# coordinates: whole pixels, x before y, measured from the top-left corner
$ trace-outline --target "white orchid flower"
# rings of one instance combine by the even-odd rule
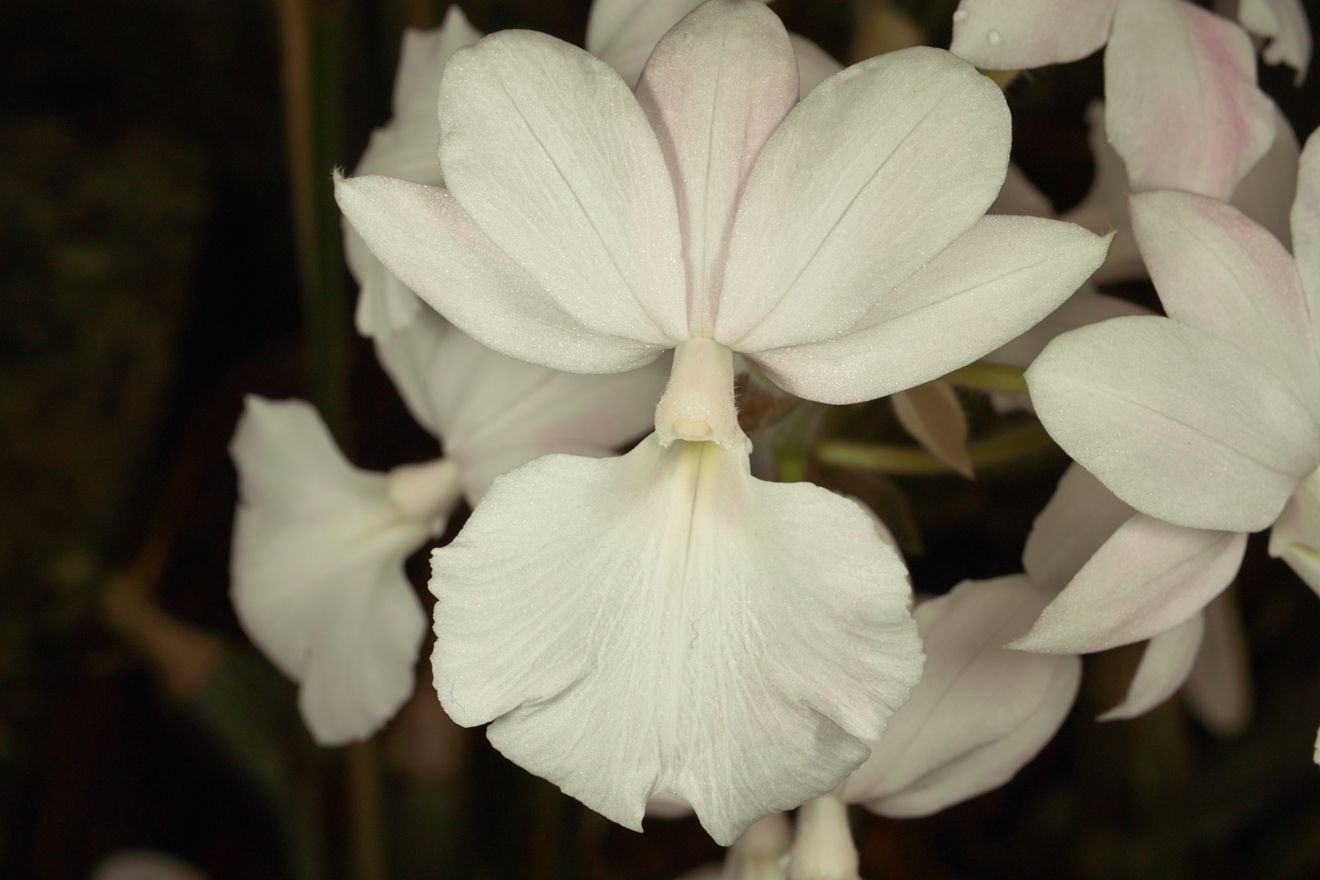
[[[1069,605],[1074,596],[1100,602],[1114,589],[1160,593],[1173,583],[1200,585],[1203,592],[1219,593],[1232,581],[1245,543],[1243,535],[1170,526],[1143,527],[1143,516],[1119,499],[1079,465],[1073,464],[1036,520],[1026,542],[1022,561],[1027,575],[1052,597],[1076,581],[1080,589],[1047,611],[1051,618],[1017,646],[1033,651],[1047,647],[1050,620],[1068,622],[1091,615],[1095,608]],[[1124,701],[1103,715],[1102,721],[1137,717],[1168,699],[1181,687],[1189,707],[1211,731],[1225,736],[1240,731],[1250,718],[1252,698],[1247,655],[1234,601],[1225,592],[1185,622],[1151,637]],[[1141,560],[1134,565],[1120,566],[1125,555]],[[1138,582],[1115,586],[1116,581],[1133,576]]]
[[[1051,605],[1023,645],[1033,650],[1093,651],[1150,638],[1187,623],[1228,584],[1239,564],[1246,533],[1272,526],[1271,554],[1284,558],[1309,585],[1320,584],[1311,560],[1320,541],[1320,519],[1314,515],[1320,460],[1320,373],[1313,319],[1320,309],[1320,138],[1313,136],[1303,152],[1291,222],[1295,258],[1267,231],[1228,205],[1188,193],[1156,192],[1132,197],[1135,236],[1169,317],[1123,317],[1067,333],[1052,342],[1027,372],[1028,387],[1043,424],[1059,444],[1138,514],[1122,525]]]
[[[687,799],[715,839],[728,844],[749,822],[830,790],[858,765],[918,676],[920,657],[903,566],[856,505],[808,484],[780,485],[753,480],[733,402],[733,354],[740,353],[788,391],[827,403],[866,400],[923,383],[984,354],[1045,315],[1102,261],[1106,240],[1067,224],[1032,218],[981,218],[1003,181],[1010,132],[999,89],[946,52],[920,48],[869,60],[828,79],[801,100],[797,58],[779,20],[760,2],[714,0],[687,16],[654,48],[633,94],[618,73],[587,53],[542,34],[496,33],[453,58],[442,80],[440,162],[447,189],[373,177],[339,181],[337,194],[345,213],[384,264],[447,317],[485,343],[516,357],[579,373],[625,371],[675,348],[673,371],[656,413],[656,434],[617,461],[545,458],[498,480],[457,541],[434,556],[437,690],[452,718],[465,725],[493,722],[488,736],[504,754],[616,821],[637,828],[650,795],[668,793]]]
[[[232,561],[232,595],[239,618],[251,638],[284,673],[300,683],[300,709],[317,742],[334,745],[368,736],[392,716],[413,691],[416,660],[425,631],[425,614],[401,568],[405,559],[441,531],[461,496],[476,504],[497,474],[552,451],[604,456],[645,429],[664,380],[662,364],[626,375],[582,376],[560,373],[497,355],[461,334],[427,309],[377,348],[417,421],[445,442],[445,456],[378,475],[353,468],[344,458],[313,408],[299,401],[277,403],[250,396],[231,448],[241,480]]]
[[[1134,190],[1182,189],[1226,200],[1246,173],[1262,158],[1274,138],[1275,124],[1271,102],[1256,86],[1255,58],[1250,39],[1235,23],[1184,0],[963,0],[954,14],[953,52],[983,68],[1006,70],[1036,67],[1080,59],[1107,45],[1105,60],[1106,126],[1111,144],[1124,159]]]
[[[1223,14],[1236,17],[1242,26],[1267,42],[1260,53],[1264,61],[1272,65],[1286,64],[1296,70],[1295,83],[1300,86],[1308,74],[1312,50],[1311,25],[1301,0],[1217,0],[1213,6]]]

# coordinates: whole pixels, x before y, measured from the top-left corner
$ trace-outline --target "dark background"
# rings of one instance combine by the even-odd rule
[[[669,878],[720,853],[692,821],[652,822],[643,837],[611,825],[495,755],[479,731],[457,731],[439,714],[423,668],[418,701],[368,749],[318,750],[308,742],[292,704],[294,690],[246,643],[227,600],[227,555],[235,482],[225,449],[245,393],[325,397],[327,385],[307,381],[308,364],[344,364],[337,432],[359,465],[382,468],[434,455],[349,324],[352,286],[336,263],[299,264],[281,76],[281,25],[275,0],[4,1],[0,19],[0,574],[0,877],[83,878],[104,855],[128,847],[157,847],[192,861],[215,878]],[[1320,604],[1285,567],[1267,559],[1258,535],[1237,586],[1251,640],[1259,709],[1249,730],[1228,743],[1207,736],[1175,701],[1137,722],[1100,725],[1090,719],[1120,696],[1136,652],[1118,651],[1091,660],[1077,711],[1046,752],[1005,789],[926,820],[899,822],[858,814],[855,825],[866,877],[1320,878],[1320,772],[1309,760],[1320,709]],[[940,593],[961,579],[1017,571],[1022,538],[1065,462],[1053,453],[1023,468],[987,473],[974,485],[955,477],[897,480],[908,505],[900,526],[919,533],[927,553],[911,560],[918,589]],[[323,233],[329,167],[354,164],[371,129],[385,121],[401,25],[439,23],[444,0],[326,0],[307,4],[331,62],[321,72],[337,118],[320,130],[314,174]],[[1079,200],[1092,174],[1082,112],[1102,92],[1100,60],[1025,74],[1007,90],[1015,116],[1014,157],[1062,209]],[[775,5],[789,26],[846,60],[874,51],[874,2],[787,0]],[[468,0],[462,5],[477,28],[530,27],[582,42],[586,0]],[[1320,123],[1320,72],[1298,90],[1285,69],[1262,68],[1261,81],[1304,137]],[[896,3],[946,46],[951,0]],[[882,404],[852,414],[881,433],[892,428]],[[867,494],[856,476],[818,474]],[[1123,292],[1150,303],[1150,289],[1134,284]]]

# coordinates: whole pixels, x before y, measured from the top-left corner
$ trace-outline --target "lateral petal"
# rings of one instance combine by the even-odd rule
[[[1100,721],[1123,720],[1135,718],[1157,707],[1171,697],[1187,681],[1202,645],[1205,626],[1205,612],[1201,611],[1172,629],[1156,635],[1147,643],[1140,663],[1124,699],[1119,705],[1099,716]]]
[[[1271,524],[1300,480],[1320,463],[1320,430],[1308,408],[1291,389],[1240,348],[1203,331],[1164,317],[1121,317],[1065,333],[1050,344],[1027,371],[1026,378],[1037,413],[1054,440],[1128,504],[1149,515],[1192,528],[1255,531]]]
[[[404,516],[388,499],[386,476],[356,470],[343,459],[313,408],[299,401],[273,403],[251,396],[230,449],[241,480],[231,565],[231,596],[244,630],[285,674],[301,683],[300,708],[313,735],[321,744],[337,744],[369,736],[392,716],[413,691],[415,662],[425,631],[425,615],[402,570],[403,561],[428,538],[431,524]]]
[[[1314,320],[1320,318],[1320,138],[1313,133],[1308,139],[1300,157],[1297,180],[1297,193],[1291,212],[1291,231],[1294,255]],[[1320,333],[1320,328],[1313,327],[1313,332]]]
[[[1187,706],[1204,726],[1217,736],[1226,737],[1242,732],[1251,719],[1254,699],[1248,650],[1239,611],[1231,591],[1226,591],[1205,608],[1205,632],[1200,652],[1182,692]]]
[[[1271,530],[1268,551],[1270,556],[1283,559],[1306,584],[1320,595],[1320,477],[1312,475],[1301,484],[1289,500]]]
[[[996,70],[1013,70],[1033,68],[1081,59],[1100,49],[1108,41],[1117,0],[962,0],[953,17],[953,37],[950,51],[983,69]]]
[[[451,717],[467,727],[493,720],[488,736],[502,753],[618,823],[638,829],[648,797],[662,793],[686,799],[715,840],[726,845],[753,820],[829,791],[867,756],[863,739],[877,737],[919,676],[920,652],[903,565],[856,504],[810,485],[763,483],[749,476],[747,459],[711,443],[676,443],[663,451],[653,435],[624,457],[599,460],[550,455],[498,479],[455,542],[433,553],[437,691]]]
[[[800,97],[804,97],[827,79],[844,69],[843,65],[816,43],[796,33],[790,33],[789,37],[797,62]]]
[[[1232,207],[1220,201],[1184,192],[1162,191],[1134,195],[1130,203],[1136,239],[1167,315],[1182,323],[1199,328],[1241,346],[1272,370],[1281,382],[1291,382],[1301,398],[1320,411],[1320,370],[1312,334],[1312,318],[1292,257],[1275,237]]]
[[[926,670],[908,702],[895,714],[885,735],[872,745],[871,757],[848,779],[844,797],[884,816],[901,817],[928,815],[1002,785],[1043,748],[1061,724],[1075,698],[1082,668],[1078,657],[1019,653],[1002,646],[1027,628],[1048,597],[1023,576],[1013,576],[982,582],[966,581],[948,594],[921,604],[915,613],[927,654]]]
[[[637,85],[637,97],[660,141],[677,196],[678,214],[687,269],[687,313],[690,333],[707,336],[713,327],[716,303],[738,199],[750,170],[767,139],[798,99],[797,61],[780,19],[759,0],[709,0],[677,24],[655,47]]]
[[[335,197],[348,220],[387,269],[449,320],[487,346],[508,355],[565,371],[599,373],[626,371],[654,360],[669,344],[653,344],[592,331],[558,305],[549,293],[490,239],[445,189],[385,177],[337,178]]]
[[[666,347],[688,338],[680,235],[674,191],[657,138],[632,92],[613,69],[587,52],[543,33],[504,30],[455,55],[446,70],[440,86],[440,161],[448,189],[486,235],[545,289],[560,309],[594,332]]]
[[[1022,561],[1025,573],[1035,584],[1055,595],[1064,588],[1117,529],[1130,519],[1135,512],[1075,461],[1065,472],[1052,496],[1034,522],[1025,544]]]
[[[780,387],[799,396],[827,403],[851,403],[881,397],[935,379],[982,356],[1009,341],[1048,314],[1083,283],[1102,262],[1107,241],[1074,225],[1040,218],[988,216],[878,301],[851,332],[834,340],[747,353]]]
[[[828,79],[804,98],[783,121],[765,145],[747,181],[734,226],[715,334],[717,340],[743,353],[834,339],[858,323],[889,292],[973,225],[994,199],[1004,179],[1010,135],[1007,107],[998,88],[965,63],[940,50],[918,47],[868,59]]]
[[[1047,606],[1029,634],[1012,645],[1018,650],[1054,653],[1090,653],[1151,638],[1186,622],[1226,588],[1237,572],[1246,544],[1246,534],[1183,528],[1137,513],[1115,531],[1060,594]]]
[[[1245,175],[1270,148],[1275,132],[1273,104],[1256,86],[1254,53],[1248,36],[1236,24],[1183,0],[1120,0],[1106,54],[1106,126],[1110,141],[1125,161],[1133,190],[1180,189],[1227,200]]]

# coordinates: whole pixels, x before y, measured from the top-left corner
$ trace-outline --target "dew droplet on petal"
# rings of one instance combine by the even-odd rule
[[[1002,40],[1001,34],[995,30],[990,30],[987,35],[987,40],[991,46],[998,46]]]

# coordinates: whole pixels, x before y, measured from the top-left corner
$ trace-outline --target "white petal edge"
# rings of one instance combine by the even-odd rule
[[[918,605],[916,615],[927,651],[927,668],[907,704],[895,715],[885,736],[872,745],[872,757],[849,778],[844,797],[884,816],[902,817],[927,815],[1003,785],[1051,739],[1071,708],[1080,681],[1081,665],[1077,657],[1021,654],[1002,647],[1028,627],[1049,596],[1021,575],[980,582],[963,582],[949,594]]]
[[[1065,333],[1050,343],[1025,374],[1037,415],[1056,442],[1125,502],[1148,515],[1193,528],[1254,532],[1271,524],[1300,480],[1320,463],[1320,427],[1297,394],[1236,345],[1164,317],[1120,317]]]
[[[1320,136],[1312,132],[1301,154],[1297,180],[1297,190],[1290,217],[1293,252],[1314,319],[1320,321]],[[1320,334],[1320,327],[1313,327],[1313,332]]]
[[[1079,60],[1100,49],[1108,40],[1117,0],[967,0],[961,0],[953,19],[953,37],[950,51],[983,69],[1000,70],[1026,69]]]
[[[390,272],[454,324],[485,345],[510,356],[569,372],[600,373],[622,372],[651,362],[667,347],[599,333],[586,328],[556,304],[542,287],[492,242],[445,189],[384,177],[336,178],[335,193],[341,209],[368,246]]]
[[[1238,20],[1247,30],[1269,40],[1261,54],[1266,63],[1273,65],[1284,64],[1296,70],[1295,83],[1300,86],[1307,76],[1311,60],[1312,46],[1311,24],[1300,0],[1239,0]]]
[[[1228,587],[1238,571],[1246,545],[1246,534],[1183,528],[1136,513],[1097,550],[1063,591],[1044,610],[1029,634],[1013,643],[1014,649],[1037,652],[1078,654],[1095,652],[1151,638],[1186,622]]]
[[[711,836],[726,845],[754,820],[829,791],[866,757],[864,738],[875,738],[919,676],[920,652],[903,565],[858,505],[808,484],[764,484],[747,473],[747,459],[712,444],[677,443],[663,451],[653,435],[625,457],[601,460],[548,455],[497,480],[454,543],[433,553],[436,690],[452,719],[468,727],[494,720],[487,735],[500,752],[620,824],[638,829],[648,797],[661,792],[687,799]]]
[[[1206,614],[1202,612],[1170,630],[1156,635],[1147,643],[1142,658],[1123,702],[1098,717],[1102,721],[1126,720],[1138,717],[1155,708],[1173,696],[1186,681],[1191,673],[1203,641]]]
[[[898,286],[878,299],[870,313],[850,332],[833,341],[767,350],[748,354],[781,388],[802,397],[826,403],[851,403],[878,398],[930,381],[981,357],[1010,340],[1046,316],[1079,287],[1102,262],[1108,241],[1072,224],[1038,218],[987,216]]]
[[[1025,544],[1022,561],[1025,573],[1037,585],[1055,595],[1071,581],[1094,554],[1135,512],[1080,465],[1073,462],[1065,472],[1052,496],[1034,522]]]

